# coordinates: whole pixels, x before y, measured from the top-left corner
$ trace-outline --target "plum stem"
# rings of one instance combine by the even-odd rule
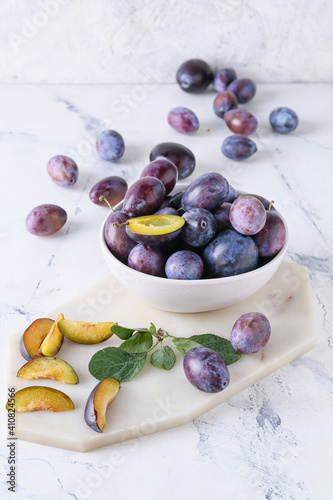
[[[200,132],[210,132],[210,128],[206,129],[202,129],[198,128],[197,131]]]
[[[271,200],[269,204],[268,211],[270,211],[274,203],[274,200]]]
[[[168,336],[169,336],[168,332],[167,332],[164,330],[160,328],[159,328],[157,332],[158,337],[161,337],[162,339]]]
[[[157,345],[163,342],[164,338],[168,337],[169,335],[166,331],[160,328],[159,328],[155,334],[150,331],[151,334],[157,339],[155,343],[147,350],[147,353],[154,349]]]
[[[160,341],[164,341],[163,340],[165,337],[169,336],[168,332],[167,332],[164,330],[160,328],[159,328],[157,332],[156,338]]]
[[[113,208],[109,202],[104,196],[100,196],[99,199],[100,202],[105,201],[113,213],[114,213],[114,209]]]
[[[122,223],[113,223],[113,226],[117,227],[121,227],[124,226],[129,225],[129,221],[126,221]]]

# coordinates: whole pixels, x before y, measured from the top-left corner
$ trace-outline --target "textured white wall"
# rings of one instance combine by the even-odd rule
[[[241,76],[251,76],[258,82],[282,82],[299,81],[304,82],[333,81],[333,2],[328,0],[92,0],[0,0],[0,82],[73,83],[104,83],[173,82],[176,69],[184,60],[193,57],[202,57],[215,68],[233,66]]]

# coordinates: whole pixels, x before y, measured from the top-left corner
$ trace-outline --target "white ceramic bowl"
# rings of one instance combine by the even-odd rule
[[[121,262],[112,254],[105,243],[104,232],[105,218],[100,233],[100,244],[104,259],[112,274],[125,286],[128,292],[139,298],[153,307],[167,311],[185,313],[200,312],[219,309],[240,302],[253,294],[266,284],[275,273],[280,265],[287,249],[288,241],[288,230],[286,225],[287,232],[285,244],[278,254],[267,264],[255,270],[235,276],[219,278],[195,280],[175,280],[148,275],[132,269]],[[121,208],[122,202],[115,207],[116,210]],[[177,186],[179,192],[183,186]]]

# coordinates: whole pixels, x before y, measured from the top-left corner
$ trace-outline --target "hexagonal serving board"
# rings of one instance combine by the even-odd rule
[[[160,431],[186,423],[208,411],[316,346],[317,335],[309,277],[306,268],[284,261],[276,274],[259,292],[239,304],[211,312],[183,314],[166,312],[151,308],[141,301],[133,298],[113,276],[81,294],[77,298],[45,316],[55,319],[61,311],[67,319],[93,322],[112,321],[126,327],[148,327],[151,321],[171,334],[188,337],[195,334],[212,333],[228,338],[232,327],[238,317],[246,312],[260,311],[270,319],[272,334],[268,344],[261,352],[242,357],[239,361],[229,366],[230,384],[224,391],[214,394],[200,392],[189,384],[184,375],[182,367],[182,359],[177,353],[177,362],[172,370],[166,371],[155,368],[147,361],[142,371],[132,380],[122,384],[120,391],[107,410],[107,423],[103,434],[97,433],[86,425],[83,415],[87,398],[97,382],[88,371],[88,364],[93,354],[104,347],[119,345],[121,341],[115,336],[99,345],[87,345],[77,344],[65,339],[57,356],[69,362],[78,373],[80,381],[78,385],[68,385],[49,380],[26,381],[16,377],[17,370],[26,362],[19,352],[19,341],[22,331],[12,335],[9,340],[8,371],[8,387],[13,387],[17,390],[30,385],[38,385],[56,388],[66,393],[74,402],[75,410],[58,413],[43,411],[16,414],[16,438],[56,447],[83,452]]]

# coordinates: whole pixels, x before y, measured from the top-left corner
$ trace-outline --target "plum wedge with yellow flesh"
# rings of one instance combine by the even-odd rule
[[[58,324],[60,320],[64,319],[63,314],[60,314],[54,323],[49,332],[42,343],[38,352],[37,355],[42,356],[53,356],[57,354],[61,347],[63,342],[63,335],[58,328]]]
[[[71,399],[63,392],[49,387],[37,386],[30,386],[16,392],[15,396],[11,397],[7,402],[6,409],[10,411],[20,412],[45,411],[59,412],[72,410],[76,409]]]
[[[84,415],[87,425],[97,432],[103,432],[106,424],[106,411],[108,407],[120,390],[120,382],[113,378],[106,378],[97,384],[90,394],[87,401]]]
[[[76,384],[79,382],[78,377],[72,366],[65,361],[59,358],[39,356],[22,366],[18,372],[17,377],[27,380],[42,379],[52,379],[67,384]]]
[[[25,330],[20,340],[19,348],[21,353],[24,358],[28,361],[32,360],[37,354],[40,348],[41,344],[47,335],[50,331],[54,323],[54,320],[47,318],[38,318]]]
[[[59,329],[64,336],[70,340],[77,343],[86,344],[95,344],[100,343],[106,340],[112,336],[111,327],[117,323],[111,322],[104,322],[94,323],[79,321],[73,321],[64,319],[59,322]]]

